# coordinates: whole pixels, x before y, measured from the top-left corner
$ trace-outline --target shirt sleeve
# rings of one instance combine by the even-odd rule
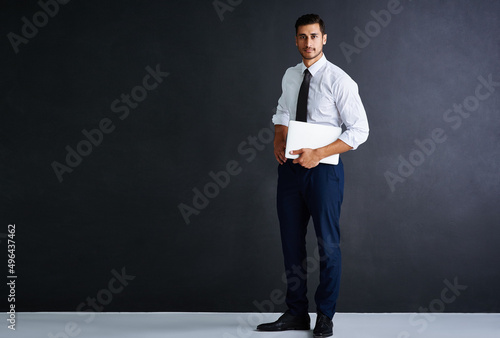
[[[334,91],[336,94],[336,105],[343,123],[346,127],[346,130],[338,138],[344,142],[355,150],[360,145],[367,140],[369,133],[369,127],[366,112],[358,92],[358,86],[350,77],[346,76],[336,81],[334,85]]]
[[[285,87],[286,80],[288,71],[287,71],[283,77],[282,80],[282,92],[281,96],[278,101],[278,105],[275,113],[272,118],[272,122],[276,125],[282,125],[287,126],[289,125],[290,117],[290,112],[287,106],[286,101],[286,95],[287,95]]]

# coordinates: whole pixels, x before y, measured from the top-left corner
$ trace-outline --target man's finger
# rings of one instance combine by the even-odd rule
[[[285,163],[284,162],[283,157],[284,159],[284,152],[275,152],[275,157],[277,161],[281,164]]]
[[[292,150],[290,153],[294,155],[303,153],[303,151],[304,153],[303,148],[296,150]]]
[[[278,155],[280,155],[281,163],[282,165],[285,161],[286,163],[286,158],[284,152],[283,152]]]

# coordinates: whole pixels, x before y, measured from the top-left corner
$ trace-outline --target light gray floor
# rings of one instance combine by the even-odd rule
[[[72,313],[17,313],[15,332],[8,328],[7,314],[3,313],[1,322],[0,337],[37,338],[65,338],[69,337],[90,338],[157,338],[161,337],[192,338],[266,338],[276,337],[301,338],[312,337],[312,331],[290,331],[275,333],[264,333],[254,331],[255,326],[261,322],[274,321],[280,314],[242,313]],[[412,313],[368,314],[336,313],[334,321],[334,338],[411,338],[415,337],[436,338],[450,337],[457,338],[500,338],[500,314],[432,314]],[[316,315],[311,313],[312,327],[313,327]]]

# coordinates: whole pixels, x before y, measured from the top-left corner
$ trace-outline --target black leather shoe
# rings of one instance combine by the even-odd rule
[[[314,338],[327,337],[329,337],[333,335],[333,323],[331,319],[327,316],[320,312],[318,312],[316,323],[315,327],[313,331]]]
[[[273,331],[296,330],[310,330],[310,318],[308,314],[297,316],[292,315],[289,311],[286,311],[277,321],[270,323],[261,324],[257,326],[257,331]]]

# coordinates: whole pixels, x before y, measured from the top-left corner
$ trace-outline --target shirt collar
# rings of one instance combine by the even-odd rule
[[[311,66],[308,69],[312,76],[313,76],[326,64],[327,60],[325,54],[323,53],[322,57],[316,62]],[[307,68],[302,61],[302,74]]]

